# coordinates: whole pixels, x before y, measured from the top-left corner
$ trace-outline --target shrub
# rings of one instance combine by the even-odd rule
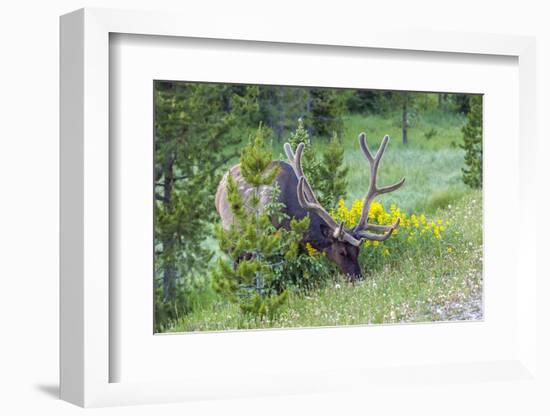
[[[343,132],[343,115],[345,111],[345,96],[338,90],[323,88],[310,88],[311,111],[309,117],[311,120],[311,126],[314,134],[318,137],[323,137],[330,138],[335,132],[340,136]]]
[[[298,128],[289,136],[288,142],[294,151],[300,143],[304,143],[304,148],[302,156],[302,164],[305,175],[315,191],[316,189],[318,199],[322,206],[329,208],[335,207],[338,200],[346,197],[348,184],[347,176],[349,169],[344,163],[344,145],[335,132],[329,142],[325,147],[323,152],[319,155],[311,144],[308,134],[304,126],[302,119],[298,119]]]
[[[305,251],[300,250],[293,256],[288,256],[274,267],[276,277],[275,281],[279,290],[288,290],[297,293],[308,293],[314,290],[325,287],[329,283],[333,282],[338,273],[334,265],[327,259],[325,254],[316,250],[308,243]]]
[[[437,135],[437,130],[433,128],[431,128],[431,129],[424,133],[426,140],[430,140],[435,136]]]
[[[276,291],[274,285],[273,259],[279,254],[281,236],[273,226],[269,215],[260,209],[260,187],[272,185],[279,170],[272,166],[271,149],[265,145],[261,125],[255,136],[243,150],[240,160],[242,176],[252,188],[251,197],[245,202],[239,191],[239,187],[231,175],[228,176],[227,193],[233,216],[234,222],[227,231],[219,227],[218,234],[220,249],[229,257],[231,261],[220,258],[212,273],[213,287],[229,301],[238,303],[242,311],[260,318],[273,317],[284,303],[287,295],[286,291]]]
[[[335,133],[326,147],[322,154],[322,161],[319,167],[319,175],[318,188],[312,188],[317,190],[320,195],[319,201],[323,207],[330,208],[335,207],[338,200],[346,197],[348,184],[347,176],[349,168],[344,165],[344,146]]]
[[[473,188],[482,188],[482,160],[483,156],[482,141],[482,96],[478,95],[469,96],[469,111],[467,117],[468,121],[462,130],[464,143],[460,147],[465,150],[465,162],[466,168],[462,168],[463,180],[465,184]]]
[[[209,284],[204,277],[192,276],[187,275],[185,279],[178,279],[175,284],[175,296],[171,299],[165,299],[161,279],[155,279],[154,288],[155,301],[154,304],[154,332],[163,332],[171,328],[181,319],[186,315],[206,304],[210,303],[215,296]]]
[[[457,187],[449,187],[449,188],[442,190],[437,191],[433,193],[428,197],[427,201],[424,206],[425,212],[434,212],[438,209],[446,208],[447,207],[454,202],[461,199],[465,195],[465,190],[461,188]]]

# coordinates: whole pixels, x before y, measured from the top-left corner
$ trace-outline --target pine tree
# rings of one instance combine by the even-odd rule
[[[236,155],[231,149],[240,141],[240,134],[235,134],[240,128],[240,114],[252,112],[257,104],[255,98],[257,87],[246,88],[238,94],[229,85],[203,84],[158,81],[154,85],[155,111],[154,130],[155,162],[154,166],[155,186],[155,323],[157,331],[189,310],[190,305],[185,294],[205,271],[212,254],[202,243],[210,231],[210,224],[216,214],[211,208],[219,176],[219,168]]]
[[[344,122],[343,124],[343,115],[345,111],[345,97],[342,91],[333,89],[319,88],[310,88],[310,95],[311,100],[310,105],[310,113],[306,120],[311,127],[314,136],[330,138],[335,133],[341,136],[343,133]]]
[[[339,200],[346,197],[348,184],[347,177],[349,168],[344,165],[344,147],[335,132],[329,144],[326,147],[322,155],[322,161],[319,168],[319,184],[320,202],[326,209],[335,208]]]
[[[462,168],[463,178],[464,183],[473,188],[482,188],[482,162],[483,158],[482,135],[482,95],[473,95],[469,97],[469,111],[467,115],[467,123],[462,129],[464,144],[459,146],[465,150],[465,162],[466,168]]]
[[[308,105],[309,101],[309,89],[299,87],[265,86],[261,86],[259,89],[259,94],[260,112],[261,118],[273,131],[277,140],[281,140],[293,126],[294,120],[301,117],[306,117],[309,113]]]
[[[348,90],[346,98],[346,106],[349,112],[364,114],[380,114],[384,109],[386,91],[370,90],[358,89],[356,90]]]
[[[344,147],[334,132],[331,139],[319,158],[312,145],[307,132],[301,119],[299,119],[296,131],[290,134],[288,141],[294,151],[300,143],[304,143],[304,149],[302,155],[302,165],[304,172],[316,194],[319,201],[325,208],[334,208],[340,198],[345,198],[348,183],[346,178],[348,172],[348,168],[344,166]]]
[[[302,154],[302,166],[304,173],[308,179],[309,182],[315,190],[321,181],[320,172],[320,163],[317,159],[315,151],[313,147],[308,133],[304,125],[303,119],[299,118],[298,121],[298,126],[295,131],[291,132],[289,136],[288,141],[294,152],[300,143],[304,143],[304,148]]]
[[[234,221],[228,230],[218,229],[218,238],[221,250],[230,258],[231,262],[220,258],[212,274],[214,288],[229,300],[238,303],[243,312],[262,319],[276,315],[287,298],[287,291],[277,280],[276,265],[281,263],[285,256],[289,258],[298,254],[298,243],[309,222],[307,217],[301,221],[291,221],[291,231],[277,230],[272,224],[272,218],[280,208],[277,191],[274,182],[279,169],[273,164],[271,148],[265,143],[261,126],[255,136],[242,151],[240,160],[243,179],[253,188],[250,197],[244,200],[232,176],[228,176],[227,189],[228,197]],[[272,203],[266,207],[260,206],[260,188],[265,186],[272,187]]]

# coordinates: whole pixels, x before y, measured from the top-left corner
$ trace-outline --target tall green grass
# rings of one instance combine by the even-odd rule
[[[448,230],[447,249],[439,253],[431,252],[421,256],[405,257],[399,262],[374,273],[369,273],[366,281],[351,284],[341,277],[330,286],[311,292],[307,296],[291,293],[287,307],[276,320],[258,320],[243,314],[237,306],[219,299],[202,309],[193,312],[168,330],[172,332],[239,329],[301,327],[437,321],[448,320],[480,319],[482,315],[482,230],[479,221],[481,217],[482,203],[480,191],[469,191],[462,199],[443,209],[438,209],[434,215],[450,223]]]
[[[464,164],[464,151],[456,145],[462,141],[461,129],[464,123],[464,117],[455,114],[449,115],[444,112],[434,111],[423,116],[414,127],[409,128],[409,143],[405,146],[401,141],[401,126],[395,122],[397,115],[373,115],[369,116],[353,115],[345,117],[343,143],[345,150],[345,163],[350,167],[348,177],[349,184],[346,202],[350,203],[356,199],[362,199],[367,189],[370,177],[369,166],[359,147],[358,136],[360,132],[365,132],[369,146],[374,153],[385,135],[389,135],[390,141],[379,169],[379,184],[390,184],[404,177],[406,181],[404,186],[396,192],[381,196],[379,200],[386,206],[392,203],[407,211],[419,211],[432,212],[441,205],[432,199],[439,195],[440,200],[445,193],[453,199],[460,198],[468,189],[462,181],[461,169]],[[322,152],[327,144],[326,139],[313,137],[312,141],[316,151]],[[281,143],[274,143],[274,154],[284,160]],[[435,135],[428,140],[425,136],[430,130],[436,130]]]
[[[480,191],[473,191],[462,183],[461,172],[464,162],[464,152],[457,146],[462,140],[461,129],[465,121],[463,116],[435,110],[428,113],[414,114],[409,132],[409,145],[402,145],[399,114],[381,115],[353,115],[345,117],[342,143],[345,149],[345,163],[349,166],[347,203],[363,198],[369,184],[369,166],[359,148],[357,137],[360,132],[365,132],[369,146],[375,151],[386,133],[391,138],[379,171],[379,185],[390,184],[404,176],[407,182],[397,191],[383,196],[378,200],[387,208],[392,202],[408,213],[425,213],[430,217],[449,221],[445,249],[437,252],[426,252],[413,258],[405,257],[376,271],[365,270],[368,277],[364,282],[352,285],[337,276],[334,284],[306,295],[291,293],[287,309],[274,321],[257,320],[243,314],[236,305],[221,300],[208,286],[197,297],[198,307],[168,330],[177,332],[211,330],[294,327],[401,322],[414,322],[456,319],[477,319],[481,317],[482,275],[482,196]],[[324,150],[326,139],[312,137],[313,146],[320,152]],[[281,142],[273,142],[274,155],[284,160]],[[214,238],[208,238],[206,244],[218,255],[217,243]]]

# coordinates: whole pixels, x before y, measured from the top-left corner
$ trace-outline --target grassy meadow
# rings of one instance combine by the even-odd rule
[[[376,149],[385,134],[389,135],[391,139],[380,166],[378,184],[383,185],[392,183],[405,176],[406,181],[402,188],[377,199],[387,211],[393,204],[410,216],[424,214],[428,221],[440,221],[443,236],[437,244],[403,251],[381,259],[374,268],[369,267],[368,252],[377,248],[362,246],[365,280],[353,284],[336,274],[331,282],[309,291],[291,291],[281,312],[274,318],[260,318],[244,313],[237,305],[222,298],[210,287],[206,273],[187,301],[194,307],[165,328],[165,332],[208,331],[243,329],[303,327],[479,319],[483,318],[482,303],[482,191],[469,188],[463,183],[461,170],[464,166],[464,151],[459,146],[463,141],[461,132],[467,118],[462,114],[452,114],[434,109],[417,117],[409,129],[409,144],[401,144],[401,130],[398,113],[370,115],[345,115],[342,141],[345,165],[349,166],[347,195],[344,202],[349,207],[354,201],[363,199],[369,183],[369,166],[360,150],[357,139],[358,134],[364,130],[371,149]],[[211,236],[204,240],[204,246],[213,252],[212,264],[221,254],[215,237]],[[282,149],[283,141],[272,140],[274,158],[285,160]],[[321,150],[328,142],[312,137],[312,145]],[[238,160],[232,158],[224,166],[229,167]]]
[[[213,299],[207,306],[191,313],[171,328],[168,332],[206,331],[236,329],[279,328],[327,326],[462,320],[482,319],[482,231],[476,222],[481,211],[481,193],[472,191],[469,198],[458,200],[455,212],[436,211],[443,217],[457,222],[453,230],[460,235],[454,251],[435,258],[429,253],[423,257],[405,257],[398,265],[385,267],[380,271],[371,274],[363,281],[351,284],[341,277],[332,285],[308,294],[290,294],[287,307],[276,320],[259,320],[242,313],[237,305]]]

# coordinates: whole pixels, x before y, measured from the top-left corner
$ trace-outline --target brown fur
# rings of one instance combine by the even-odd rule
[[[243,199],[244,204],[246,209],[251,198],[253,189],[243,178],[240,171],[240,165],[235,165],[224,175],[218,186],[215,198],[215,205],[222,222],[222,227],[227,230],[233,222],[233,217],[228,199],[227,198],[227,185],[228,175],[231,175],[239,188],[239,191]],[[262,186],[259,188],[260,198],[260,210],[271,201],[271,191],[272,187],[268,186]]]

